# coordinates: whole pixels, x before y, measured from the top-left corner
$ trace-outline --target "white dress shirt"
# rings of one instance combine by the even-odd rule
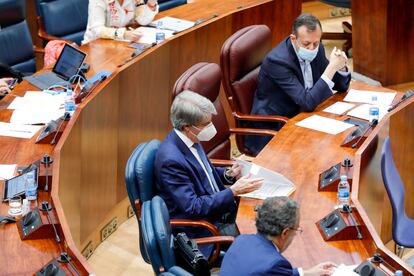
[[[82,45],[98,38],[117,39],[124,40],[124,34],[126,29],[125,26],[134,22],[134,20],[141,25],[146,25],[150,23],[158,12],[158,5],[156,6],[156,10],[152,11],[144,2],[144,0],[124,0],[122,7],[117,0],[89,0],[88,13],[88,22]]]
[[[189,149],[191,152],[195,157],[199,163],[208,179],[211,186],[212,191],[213,191],[217,192],[210,178],[206,168],[205,168],[204,164],[201,159],[196,149],[193,147],[194,143],[194,142],[189,139],[185,134],[180,131],[176,129],[174,129],[175,132],[178,136],[185,144]]]

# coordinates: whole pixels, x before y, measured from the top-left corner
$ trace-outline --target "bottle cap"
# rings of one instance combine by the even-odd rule
[[[372,101],[377,101],[377,96],[375,95],[374,94],[371,98]]]
[[[340,177],[340,181],[347,181],[347,176],[345,175],[341,175]]]

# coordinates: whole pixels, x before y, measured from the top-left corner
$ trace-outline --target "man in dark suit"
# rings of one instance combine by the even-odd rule
[[[288,197],[273,197],[265,200],[262,206],[259,208],[256,220],[256,226],[259,233],[252,235],[239,235],[230,247],[225,256],[220,271],[220,276],[235,275],[241,276],[246,275],[293,275],[297,276],[302,275],[330,275],[333,271],[336,265],[330,262],[326,262],[304,271],[300,268],[293,268],[287,259],[282,256],[282,252],[290,245],[296,233],[302,231],[299,226],[299,211],[297,203]]]
[[[170,117],[174,128],[160,146],[155,161],[155,171],[157,192],[165,201],[170,213],[171,218],[184,219],[200,219],[215,223],[222,235],[237,235],[238,231],[234,224],[236,209],[234,197],[258,189],[262,183],[262,179],[251,179],[244,177],[238,179],[241,169],[237,164],[228,169],[212,166],[201,146],[200,141],[208,141],[214,137],[216,130],[211,120],[216,111],[212,102],[199,94],[189,91],[184,91],[175,98],[171,108]],[[207,236],[208,232],[201,229],[188,228],[183,230],[191,237]],[[235,183],[227,189],[224,184]],[[209,254],[207,249],[202,253]]]
[[[351,77],[346,67],[347,58],[344,52],[335,48],[330,55],[330,61],[326,59],[324,47],[321,42],[322,32],[320,21],[311,14],[301,14],[294,22],[292,28],[292,34],[286,38],[267,55],[261,66],[258,78],[258,86],[254,98],[251,113],[263,115],[277,115],[291,118],[301,112],[311,112],[321,103],[334,94],[334,90],[343,92],[348,89]],[[247,147],[256,152],[260,151],[271,138],[264,136],[251,136],[247,141]],[[278,123],[255,123],[254,127],[280,130],[282,125]]]

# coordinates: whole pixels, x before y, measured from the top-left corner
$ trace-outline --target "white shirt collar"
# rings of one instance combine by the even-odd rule
[[[185,144],[188,148],[191,148],[194,144],[194,142],[186,136],[183,132],[176,129],[174,129],[175,132],[178,136]]]

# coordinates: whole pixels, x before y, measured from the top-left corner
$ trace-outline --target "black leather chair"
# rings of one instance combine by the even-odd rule
[[[231,134],[249,135],[274,135],[276,132],[258,129],[244,128],[230,128],[228,124],[225,112],[219,96],[221,80],[222,78],[220,67],[214,63],[201,62],[192,66],[182,74],[175,84],[173,90],[173,98],[183,91],[186,90],[190,90],[199,94],[209,99],[214,105],[218,114],[212,117],[212,121],[217,130],[216,136],[211,140],[207,142],[201,142],[208,156],[215,165],[232,165],[228,162],[223,162],[217,159],[225,160],[229,160],[231,148],[230,137]],[[238,149],[244,154],[243,148]]]
[[[33,44],[27,22],[25,18],[26,4],[26,0],[0,0],[0,62],[6,64],[15,70],[17,70],[23,73],[33,73],[36,71],[35,56]]]
[[[187,3],[187,0],[158,0],[159,8],[160,13],[162,11],[176,7]]]
[[[86,29],[88,17],[88,0],[36,0],[36,5],[38,29],[38,34],[43,40],[45,42],[56,39],[61,39],[76,43],[80,45]]]

